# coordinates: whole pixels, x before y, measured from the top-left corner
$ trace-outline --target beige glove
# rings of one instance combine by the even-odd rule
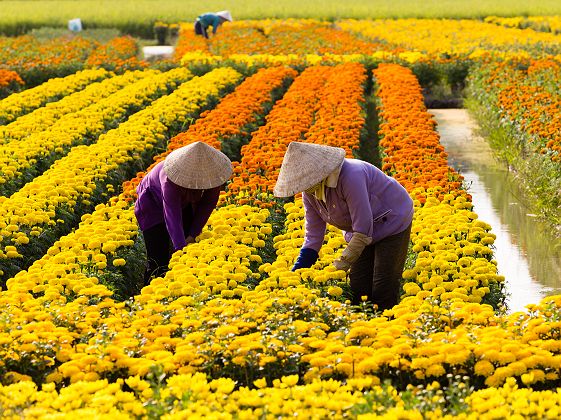
[[[352,238],[343,252],[340,258],[334,261],[333,265],[339,270],[348,271],[353,263],[357,260],[362,253],[365,247],[372,243],[372,238],[368,236],[358,232],[354,232]]]

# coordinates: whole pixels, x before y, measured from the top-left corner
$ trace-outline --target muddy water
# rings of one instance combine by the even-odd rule
[[[539,302],[543,297],[554,294],[561,294],[561,239],[556,239],[552,232],[531,213],[524,204],[524,200],[511,173],[494,159],[492,150],[484,140],[474,134],[475,124],[466,111],[461,109],[432,109],[428,111],[435,116],[442,143],[448,153],[449,164],[463,175],[469,192],[473,198],[474,210],[482,221],[489,223],[496,238],[494,251],[498,266],[499,273],[506,277],[506,291],[509,296],[507,302],[510,312],[525,310],[526,305]]]

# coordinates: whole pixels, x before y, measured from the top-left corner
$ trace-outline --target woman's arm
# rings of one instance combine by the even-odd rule
[[[189,229],[188,235],[193,238],[196,238],[201,232],[208,220],[212,212],[216,207],[220,193],[220,187],[205,190],[199,202],[195,204],[194,209],[193,220]]]

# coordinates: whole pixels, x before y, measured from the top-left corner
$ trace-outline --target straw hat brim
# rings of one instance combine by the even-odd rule
[[[341,148],[309,143],[295,142],[291,142],[289,146],[283,160],[278,178],[273,192],[276,197],[290,197],[315,185],[327,177],[343,163],[345,156],[345,150]]]
[[[225,11],[220,11],[215,14],[221,17],[230,22],[234,21],[233,20],[233,19],[230,12],[227,10],[223,10]]]
[[[168,155],[164,161],[164,170],[168,178],[174,183],[182,187],[192,189],[207,189],[214,188],[223,184],[229,179],[233,172],[231,162],[225,154],[210,146],[202,142],[196,142],[175,150]]]

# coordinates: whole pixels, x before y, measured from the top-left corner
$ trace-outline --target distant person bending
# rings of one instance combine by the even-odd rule
[[[214,36],[217,31],[218,27],[227,21],[232,22],[233,20],[231,15],[229,11],[225,10],[214,13],[206,13],[201,15],[196,19],[194,27],[195,33],[197,35],[201,35],[208,39],[208,28],[212,25],[212,32]]]

